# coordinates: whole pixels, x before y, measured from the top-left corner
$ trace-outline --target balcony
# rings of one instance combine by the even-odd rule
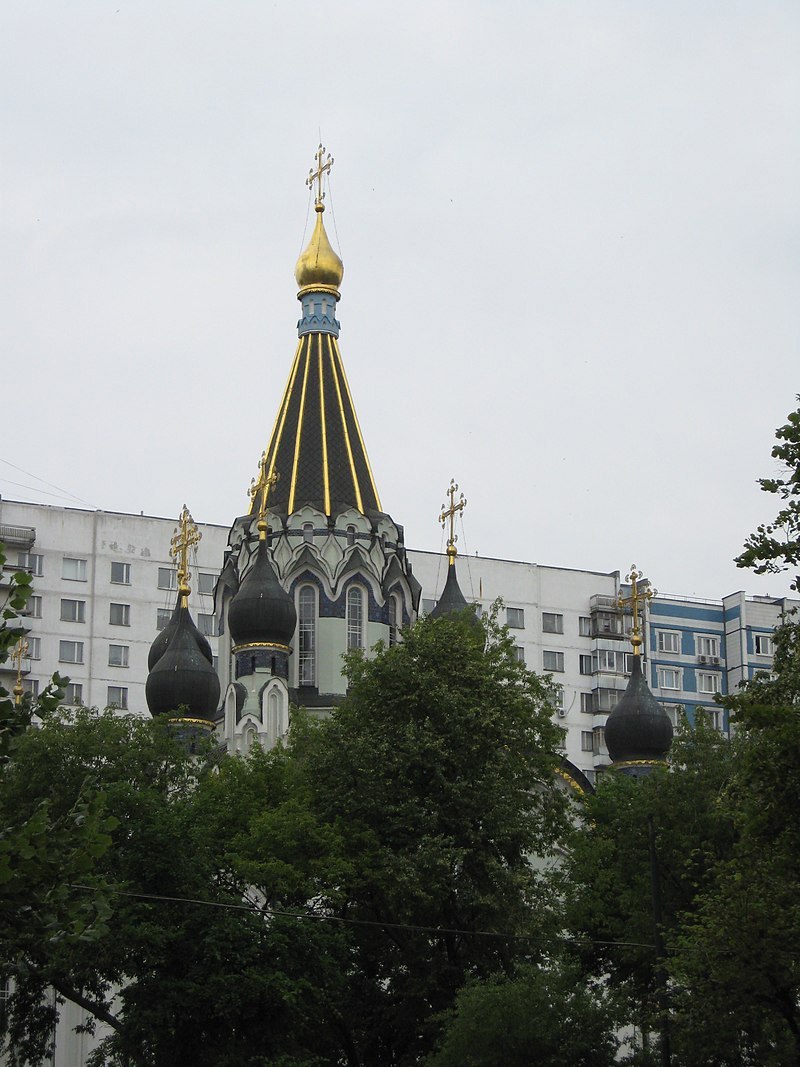
[[[0,524],[0,542],[4,543],[8,546],[12,546],[22,548],[29,550],[35,542],[36,536],[36,529],[32,527],[16,526],[12,525]]]

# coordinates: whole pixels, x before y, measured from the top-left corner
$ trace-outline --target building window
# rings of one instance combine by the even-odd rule
[[[561,685],[557,685],[553,687],[552,700],[552,705],[558,710],[564,710],[564,687]]]
[[[43,555],[38,553],[32,553],[18,553],[18,566],[29,571],[34,576],[39,577],[43,576]]]
[[[116,708],[120,710],[128,710],[128,687],[109,686],[107,690],[107,706]]]
[[[594,670],[612,672],[622,672],[624,668],[624,658],[622,654],[612,650],[601,649],[593,653],[592,661]]]
[[[83,704],[82,683],[68,683],[64,688],[64,697],[62,703],[65,705],[78,706]]]
[[[698,692],[706,694],[716,694],[720,692],[720,675],[717,673],[710,673],[698,672],[697,676],[698,688]]]
[[[755,655],[773,656],[773,641],[771,636],[760,634],[755,634],[754,639]]]
[[[111,576],[110,580],[112,584],[131,585],[131,564],[126,562],[119,562],[111,561]]]
[[[198,576],[198,590],[200,594],[207,595],[212,595],[213,593],[217,578],[217,574],[200,572]]]
[[[542,628],[543,632],[548,633],[563,634],[563,615],[555,613],[543,612],[542,617]]]
[[[587,637],[591,635],[591,617],[580,616],[578,620],[578,630],[579,636]]]
[[[398,628],[397,620],[398,618],[398,606],[396,596],[390,595],[388,602],[389,636],[389,648],[397,644]]]
[[[113,644],[109,644],[108,662],[109,666],[124,667],[129,667],[129,646]]]
[[[60,620],[68,622],[85,623],[85,610],[86,602],[81,600],[65,599],[61,599],[61,607]]]
[[[667,653],[676,654],[680,653],[680,632],[658,631],[657,636],[657,643],[658,651],[662,653]]]
[[[514,649],[514,656],[517,662],[525,663],[525,651],[524,647],[517,645]]]
[[[165,628],[171,619],[172,613],[171,609],[159,608],[157,611],[157,616],[156,627],[159,632]]]
[[[41,639],[38,637],[26,636],[25,638],[28,648],[27,658],[30,660],[39,660],[41,657]]]
[[[79,581],[85,582],[87,579],[87,561],[83,559],[64,557],[62,561],[62,578],[66,580]]]
[[[84,662],[84,646],[83,642],[63,640],[59,642],[59,662],[81,664]]]
[[[177,572],[174,568],[158,567],[158,588],[164,590],[177,590]]]
[[[543,670],[550,672],[564,672],[564,652],[544,650],[543,653]]]
[[[633,667],[634,658],[634,654],[630,653],[624,653],[624,672],[628,674],[632,673]]]
[[[28,600],[26,605],[25,612],[29,618],[42,618],[42,595],[31,595]]]
[[[615,614],[607,612],[598,612],[596,630],[598,634],[611,633],[617,634],[621,632],[621,619]]]
[[[593,752],[593,730],[581,731],[581,749],[585,752]]]
[[[583,675],[590,675],[592,672],[592,656],[589,654],[579,654],[579,673]]]
[[[34,699],[38,698],[39,692],[39,680],[27,678],[22,681],[24,691]]]
[[[304,543],[310,544],[313,543],[314,533],[314,528],[312,523],[304,523],[302,529]]]
[[[592,714],[594,709],[593,702],[593,694],[590,692],[580,692],[580,708],[582,713]]]
[[[198,613],[198,628],[201,634],[207,637],[212,637],[216,636],[215,621],[215,615],[206,613]]]
[[[697,647],[698,656],[719,658],[719,638],[703,635],[698,635],[696,639]]]
[[[110,603],[110,610],[109,621],[110,625],[125,626],[130,626],[130,605],[124,604]]]
[[[524,619],[524,609],[508,607],[506,610],[507,622],[508,627],[513,628],[524,628],[525,624]]]
[[[660,688],[668,690],[680,690],[682,686],[681,670],[672,668],[658,667],[658,683]]]
[[[316,662],[315,658],[316,638],[316,595],[313,587],[308,585],[300,588],[298,595],[298,680],[300,686],[314,686],[316,682]]]
[[[595,704],[595,709],[600,712],[607,712],[612,710],[623,696],[623,690],[604,688],[599,688],[594,692]]]
[[[593,734],[593,752],[596,756],[600,754],[605,745],[604,736],[604,727],[595,727],[592,732]]]
[[[349,650],[363,647],[364,628],[363,611],[363,593],[358,587],[351,587],[347,593],[346,613],[347,617],[347,646]]]
[[[346,529],[346,543],[347,547],[351,547],[355,545],[356,535],[356,527],[352,525],[348,525]]]

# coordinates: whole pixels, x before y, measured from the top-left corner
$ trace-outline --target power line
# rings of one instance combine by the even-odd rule
[[[1,457],[0,461],[10,467],[32,478],[41,483],[59,491],[63,499],[71,499],[96,509],[95,505],[53,483],[36,475]],[[28,488],[46,495],[53,496],[56,494],[47,493],[43,490],[9,480],[9,484],[17,485],[24,488]]]
[[[448,935],[475,936],[517,941],[537,942],[546,944],[565,943],[580,945],[602,945],[643,948],[653,951],[654,945],[639,942],[591,939],[564,936],[560,938],[546,938],[535,935],[514,934],[500,931],[474,930],[341,917],[323,913],[297,912],[268,907],[174,896],[129,891],[111,888],[110,893],[130,898],[159,902],[182,903],[245,912],[252,914],[256,911],[270,916],[305,920],[335,922],[340,924],[427,933],[439,936]],[[102,891],[96,887],[81,884],[67,883],[67,888],[96,892]]]

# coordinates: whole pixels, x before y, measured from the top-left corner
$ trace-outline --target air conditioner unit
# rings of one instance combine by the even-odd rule
[[[715,665],[719,665],[720,663],[720,657],[716,656],[710,658],[710,662]]]
[[[700,664],[704,664],[708,662],[708,657],[704,655],[701,655],[697,657]]]
[[[567,710],[563,708],[559,708],[558,707],[557,712],[559,718],[566,718],[567,714]]]

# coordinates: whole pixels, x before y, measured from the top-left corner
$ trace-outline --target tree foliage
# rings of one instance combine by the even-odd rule
[[[789,414],[787,423],[776,430],[777,443],[770,454],[781,464],[781,474],[774,477],[758,479],[762,490],[778,497],[782,503],[773,522],[762,524],[746,539],[743,552],[735,559],[737,566],[752,569],[756,574],[779,573],[789,568],[800,566],[800,407]],[[796,574],[790,585],[791,590],[800,591],[800,574]]]
[[[323,724],[294,713],[290,744],[266,754],[257,748],[246,758],[192,758],[160,723],[86,712],[45,715],[40,729],[21,735],[0,785],[3,803],[31,819],[44,797],[54,818],[66,818],[89,782],[114,822],[109,849],[94,859],[93,872],[107,887],[112,909],[105,931],[93,941],[24,946],[26,963],[10,1007],[15,1046],[35,1063],[48,1021],[36,1013],[46,984],[90,1010],[110,1028],[95,1062],[146,1067],[158,1064],[320,1066],[334,1064],[413,1064],[429,1053],[464,982],[513,972],[532,944],[516,935],[542,934],[553,927],[547,887],[528,862],[529,852],[550,853],[563,829],[564,809],[552,775],[559,734],[551,719],[549,687],[516,662],[510,640],[490,624],[480,642],[464,620],[426,621],[410,631],[402,644],[348,660],[350,690],[342,706]]]

